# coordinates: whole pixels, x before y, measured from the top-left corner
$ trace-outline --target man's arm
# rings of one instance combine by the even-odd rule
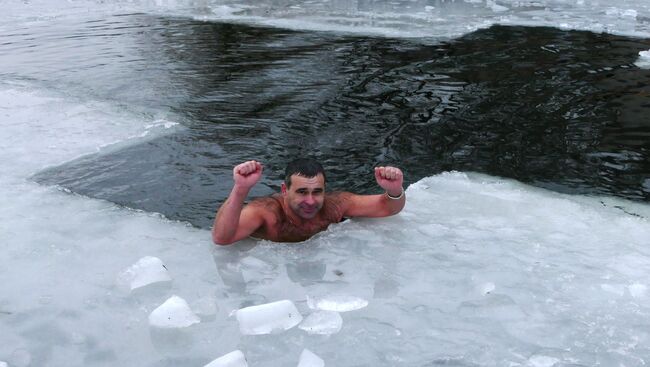
[[[406,200],[403,188],[403,173],[399,168],[387,166],[388,167],[375,167],[375,178],[379,186],[385,190],[385,194],[373,195],[359,195],[347,193],[344,194],[343,217],[381,217],[390,216],[399,213],[404,207]]]
[[[247,237],[260,227],[264,223],[264,218],[258,207],[243,207],[244,202],[251,188],[260,180],[263,169],[262,165],[258,162],[254,161],[248,161],[236,166],[233,170],[234,186],[228,198],[219,209],[216,216],[212,230],[212,239],[215,244],[226,245],[236,242]]]

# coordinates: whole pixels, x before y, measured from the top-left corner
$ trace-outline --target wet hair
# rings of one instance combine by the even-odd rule
[[[322,166],[319,162],[314,159],[310,158],[301,158],[291,161],[287,166],[285,172],[285,183],[287,187],[291,187],[291,176],[296,174],[308,178],[316,177],[319,173],[323,175],[324,179],[326,178],[325,172]]]

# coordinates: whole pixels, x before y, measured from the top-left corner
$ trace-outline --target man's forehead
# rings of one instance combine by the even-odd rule
[[[324,181],[324,177],[320,172],[316,176],[312,177],[307,177],[297,174],[293,174],[291,177],[291,185],[293,189],[304,187],[311,187],[309,188],[318,187],[324,187],[325,183]]]

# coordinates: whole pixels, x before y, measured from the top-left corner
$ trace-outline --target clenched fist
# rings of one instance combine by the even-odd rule
[[[403,191],[403,173],[399,168],[388,166],[384,167],[375,167],[375,177],[378,184],[381,187],[391,196],[397,197],[401,195]]]
[[[254,160],[252,160],[240,164],[234,167],[233,172],[233,178],[236,186],[249,189],[255,185],[260,179],[262,174],[263,168],[262,164]]]

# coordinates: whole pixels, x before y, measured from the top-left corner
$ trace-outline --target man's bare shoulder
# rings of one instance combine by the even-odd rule
[[[342,220],[345,216],[348,208],[349,208],[351,201],[355,194],[348,192],[342,191],[328,192],[325,198],[324,209],[325,216],[332,222],[338,222]]]
[[[273,196],[261,197],[251,200],[246,206],[248,210],[253,210],[265,217],[266,220],[273,219],[277,219],[281,216],[283,209],[278,199],[275,195]]]
[[[333,192],[328,192],[325,198],[326,202],[328,202],[338,204],[343,204],[350,201],[355,195],[354,193],[343,191],[335,191]]]

